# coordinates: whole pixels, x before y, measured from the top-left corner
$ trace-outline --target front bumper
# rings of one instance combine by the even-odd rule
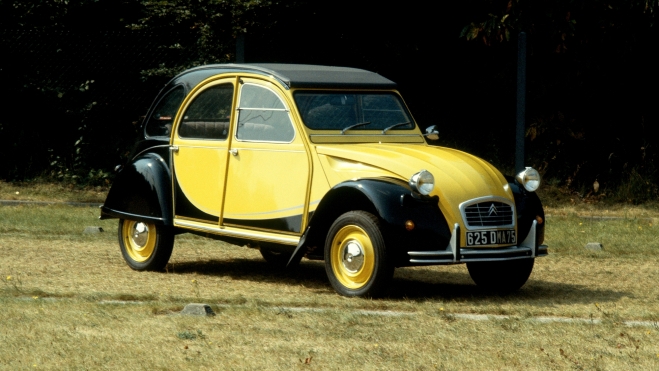
[[[454,226],[451,239],[448,246],[444,250],[432,251],[407,251],[409,265],[424,265],[453,264],[474,262],[498,261],[542,257],[548,255],[547,245],[536,245],[536,236],[537,222],[534,221],[525,240],[517,246],[513,246],[501,248],[482,248],[478,249],[468,248],[460,248],[460,228],[457,222]]]

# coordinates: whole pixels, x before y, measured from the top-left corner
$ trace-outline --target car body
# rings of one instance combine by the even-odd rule
[[[486,161],[458,150],[428,144],[439,135],[434,125],[422,133],[392,81],[378,74],[356,68],[281,64],[223,64],[197,67],[181,73],[166,84],[154,102],[143,123],[143,133],[127,165],[118,167],[118,174],[101,209],[101,218],[119,218],[119,243],[126,262],[135,270],[162,270],[171,256],[175,235],[186,231],[260,249],[265,259],[276,265],[293,266],[303,258],[324,260],[330,283],[340,294],[350,296],[373,296],[385,293],[395,267],[465,263],[476,284],[502,291],[519,289],[529,278],[536,257],[545,256],[543,207],[534,190],[539,186],[539,174],[529,167],[514,179],[508,179]]]

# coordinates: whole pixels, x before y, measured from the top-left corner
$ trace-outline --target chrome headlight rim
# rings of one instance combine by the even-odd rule
[[[424,169],[418,172],[411,176],[408,183],[411,188],[416,192],[420,194],[425,196],[430,194],[434,190],[435,180],[433,175],[428,171]]]
[[[535,192],[540,186],[541,182],[541,178],[539,172],[535,169],[531,167],[526,167],[525,169],[516,175],[516,179],[518,183],[524,187],[527,191],[531,192]]]

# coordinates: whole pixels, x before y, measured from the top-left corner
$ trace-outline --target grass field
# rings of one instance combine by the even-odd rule
[[[582,207],[568,204],[547,209],[547,242],[551,256],[537,260],[531,279],[518,293],[503,297],[482,291],[472,283],[464,265],[397,269],[388,297],[377,300],[343,298],[334,293],[327,280],[322,262],[303,261],[298,269],[284,272],[271,268],[255,250],[188,235],[179,235],[166,273],[134,272],[122,260],[116,240],[116,221],[99,221],[97,208],[50,205],[0,206],[0,369],[50,370],[125,369],[172,370],[347,370],[572,370],[658,370],[659,364],[659,215],[654,208]],[[187,303],[208,303],[218,315],[211,317],[191,317],[178,314]],[[604,250],[596,253],[583,248],[587,242],[602,242]],[[85,226],[102,226],[104,233],[84,235]],[[591,216],[614,216],[622,219],[595,219]]]

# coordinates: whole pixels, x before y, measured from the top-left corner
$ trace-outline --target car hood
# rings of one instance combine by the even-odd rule
[[[442,211],[451,223],[458,222],[462,225],[462,219],[458,208],[460,203],[479,197],[492,196],[502,197],[514,202],[512,191],[508,188],[508,183],[501,173],[489,163],[475,156],[453,149],[425,145],[365,143],[353,145],[318,145],[316,149],[327,177],[332,186],[342,181],[359,178],[385,176],[400,178],[407,182],[413,174],[424,169],[429,171],[435,176],[435,186],[431,195],[439,196]]]

